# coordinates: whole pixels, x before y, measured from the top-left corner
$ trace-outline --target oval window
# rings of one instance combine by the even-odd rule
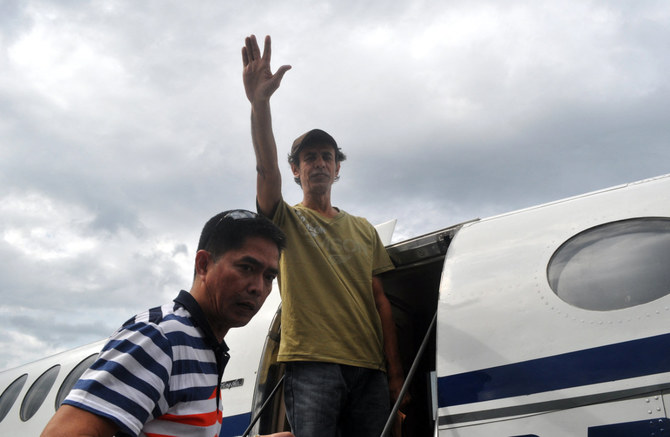
[[[608,311],[626,308],[650,302],[670,293],[670,218],[650,218],[624,220],[601,225],[581,232],[564,243],[555,253],[550,260],[547,271],[549,283],[553,291],[564,301],[579,308],[598,311]]]
[[[82,375],[91,365],[99,355],[96,353],[82,360],[67,376],[60,387],[56,398],[55,409],[57,410],[72,388]]]
[[[0,396],[0,422],[2,422],[14,404],[28,377],[28,374],[23,374],[18,378],[11,383]]]
[[[60,369],[61,365],[55,365],[46,371],[35,381],[26,394],[21,406],[20,417],[23,422],[28,421],[38,410],[44,401],[55,381]]]

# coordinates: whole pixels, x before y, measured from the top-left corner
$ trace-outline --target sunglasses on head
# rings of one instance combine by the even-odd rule
[[[241,209],[233,210],[226,213],[220,220],[230,218],[236,220],[250,219],[254,219],[258,217],[258,214],[250,211]]]
[[[247,220],[254,219],[258,218],[258,214],[247,210],[241,209],[232,210],[227,212],[221,217],[219,219],[214,226],[216,229],[223,221],[227,219],[236,220]]]

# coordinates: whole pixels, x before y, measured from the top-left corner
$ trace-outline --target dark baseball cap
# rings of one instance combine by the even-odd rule
[[[292,156],[296,156],[305,146],[320,145],[331,145],[337,151],[339,148],[334,138],[326,132],[320,129],[313,129],[298,137],[293,143],[290,154]]]

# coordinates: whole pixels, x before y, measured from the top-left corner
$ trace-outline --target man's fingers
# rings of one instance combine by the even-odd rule
[[[266,35],[264,42],[264,46],[262,58],[268,62],[268,64],[271,60],[271,39],[270,35]]]
[[[243,63],[243,67],[246,67],[249,63],[249,58],[248,58],[246,46],[241,48]]]
[[[245,46],[247,54],[247,58],[249,62],[254,60],[260,58],[260,49],[257,43],[255,35],[253,34],[245,39]]]
[[[255,36],[253,34],[245,38],[245,45],[242,49],[243,63],[245,67],[250,63],[258,59],[262,59],[269,64],[271,60],[271,38],[268,34],[265,38],[262,58],[261,55],[260,49]]]
[[[281,81],[284,75],[287,71],[291,69],[291,66],[289,65],[283,65],[276,71],[275,76],[276,76],[278,81]]]
[[[245,45],[243,49],[246,53],[247,59],[249,62],[253,59],[253,55],[251,37],[246,37],[245,40]]]

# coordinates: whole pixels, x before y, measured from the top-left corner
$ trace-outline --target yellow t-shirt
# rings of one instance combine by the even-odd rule
[[[372,288],[372,277],[394,267],[375,229],[366,219],[352,216],[341,210],[334,218],[327,218],[301,205],[293,207],[281,201],[272,219],[287,235],[288,243],[280,263],[279,285],[282,301],[281,338],[278,361],[312,361],[336,363],[381,370],[385,370],[381,322],[375,304]]]

